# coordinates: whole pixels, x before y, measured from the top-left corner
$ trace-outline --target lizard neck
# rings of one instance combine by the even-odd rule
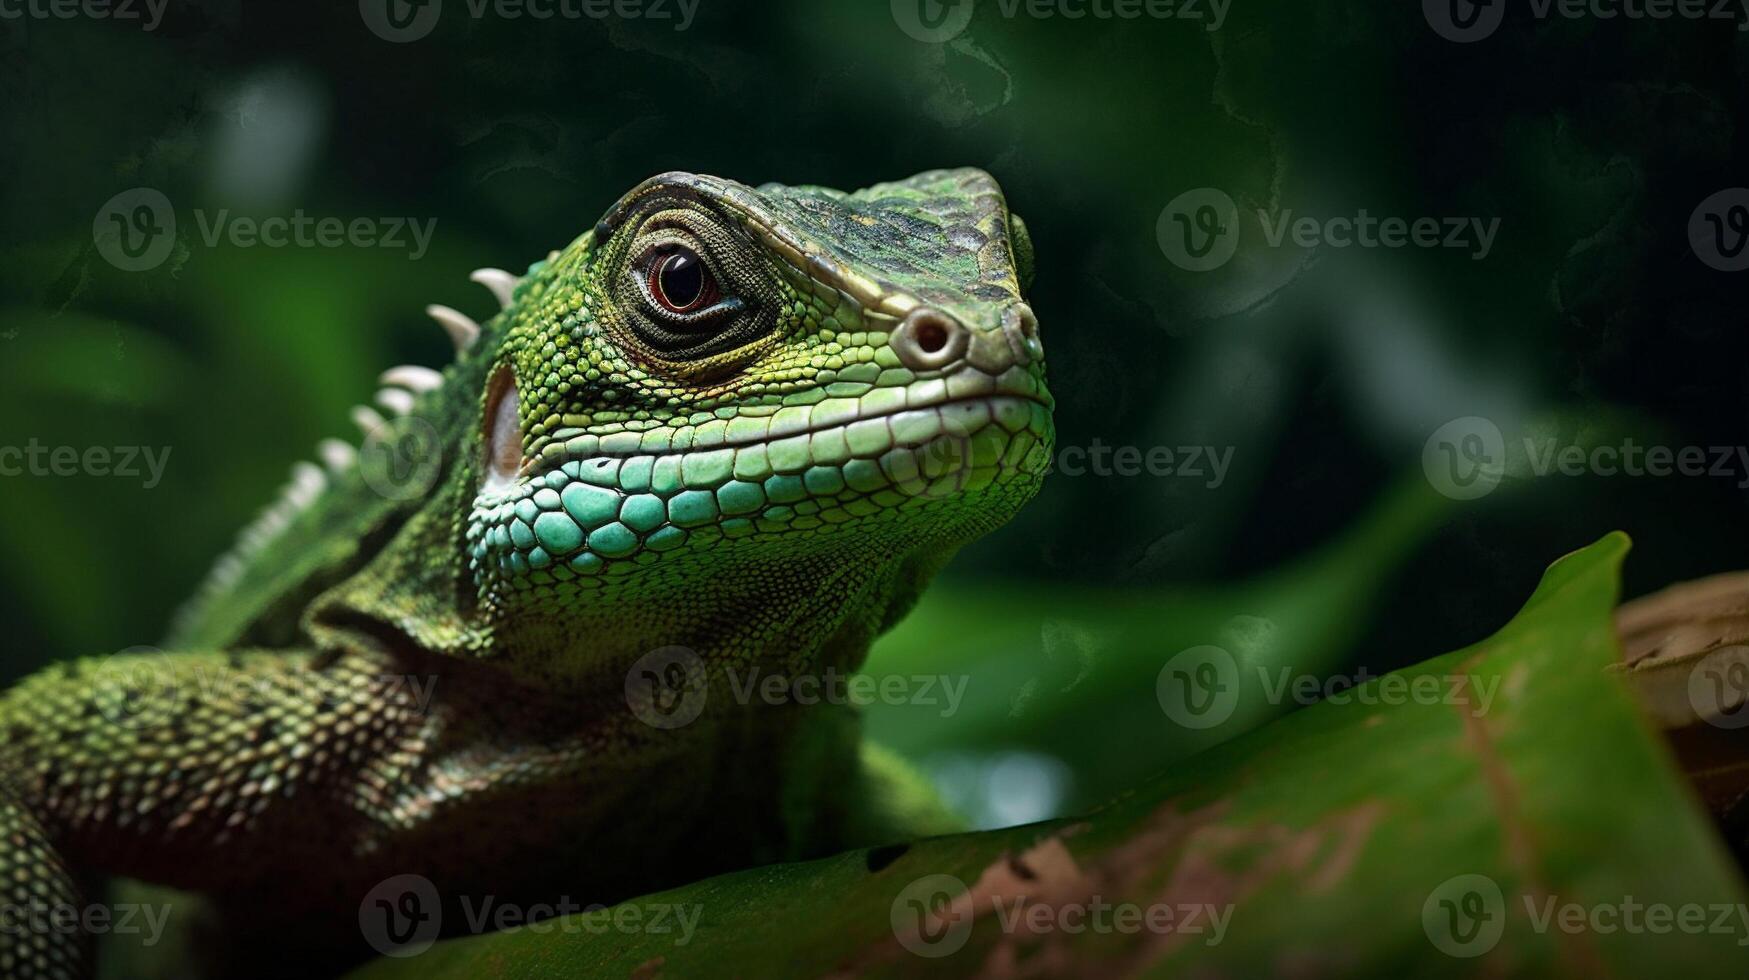
[[[417,867],[449,889],[544,892],[589,882],[588,901],[611,901],[630,889],[690,880],[706,870],[812,856],[854,816],[840,811],[844,774],[855,771],[859,723],[853,709],[831,704],[736,703],[727,689],[710,688],[711,707],[680,726],[656,727],[629,710],[622,694],[579,701],[545,687],[527,684],[489,665],[424,657],[391,667],[424,678],[430,706],[422,724],[403,741],[406,750],[368,761],[359,781],[361,822],[351,852],[372,873]],[[549,857],[528,880],[505,881],[503,868],[477,859],[480,839],[517,840]],[[395,787],[391,798],[372,795],[379,787]],[[637,881],[614,878],[635,872]]]

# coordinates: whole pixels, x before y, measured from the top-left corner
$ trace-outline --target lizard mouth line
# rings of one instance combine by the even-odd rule
[[[657,458],[750,448],[847,429],[858,424],[880,421],[889,422],[907,414],[938,416],[940,429],[919,440],[902,439],[893,431],[892,448],[912,447],[943,438],[967,438],[980,427],[994,423],[998,408],[1011,409],[1017,407],[1030,413],[1033,406],[1043,407],[1048,413],[1054,407],[1051,400],[1032,392],[997,392],[946,398],[917,405],[866,413],[818,424],[811,424],[775,435],[724,440],[707,445],[695,445],[682,448],[643,448],[607,449],[598,442],[589,450],[572,450],[569,443],[551,442],[538,455],[523,459],[519,475],[524,480],[537,478],[570,462],[601,459]],[[985,410],[979,418],[955,419],[952,412],[982,406]]]

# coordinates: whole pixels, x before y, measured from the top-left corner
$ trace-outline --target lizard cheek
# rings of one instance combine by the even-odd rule
[[[523,440],[519,417],[519,395],[513,371],[507,366],[501,366],[493,375],[490,383],[485,418],[485,489],[500,489],[514,483],[522,464]]]

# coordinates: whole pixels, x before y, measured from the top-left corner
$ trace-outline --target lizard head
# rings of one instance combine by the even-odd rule
[[[478,451],[462,469],[470,491],[464,523],[465,555],[483,614],[515,633],[518,646],[555,647],[584,634],[595,644],[632,651],[666,643],[711,644],[739,630],[793,652],[824,633],[842,635],[851,649],[900,616],[928,578],[959,546],[1005,522],[1038,489],[1054,436],[1037,319],[1021,293],[1032,263],[1030,241],[989,174],[965,169],[933,172],[851,193],[813,187],[748,186],[709,176],[669,172],[629,191],[588,233],[532,269],[481,339],[487,380],[479,407]]]
[[[1007,521],[1041,484],[1054,437],[1037,320],[1021,294],[1031,276],[1032,244],[989,174],[964,169],[936,171],[850,193],[815,187],[758,186],[679,172],[654,177],[630,191],[591,229],[520,276],[489,268],[473,275],[497,297],[501,310],[483,325],[446,306],[428,309],[454,340],[459,356],[441,372],[408,364],[385,371],[377,401],[393,418],[361,405],[351,413],[367,436],[358,449],[332,438],[318,447],[321,464],[297,463],[290,486],[219,561],[172,629],[176,643],[219,648],[310,643],[325,649],[408,649],[503,664],[530,678],[597,691],[632,658],[664,646],[685,646],[708,658],[777,658],[798,670],[855,665],[875,635],[898,619],[957,548]]]

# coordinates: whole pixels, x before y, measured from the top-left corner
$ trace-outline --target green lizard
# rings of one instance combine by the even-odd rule
[[[71,662],[31,675],[0,699],[0,907],[79,909],[106,875],[196,892],[249,920],[296,924],[297,970],[360,959],[370,894],[383,880],[415,873],[433,885],[446,933],[464,925],[457,899],[610,901],[740,866],[883,842],[946,826],[919,782],[859,743],[853,709],[750,697],[725,680],[740,669],[791,679],[853,670],[959,546],[1005,522],[1038,488],[1053,430],[1036,319],[1021,294],[1031,270],[1031,242],[987,173],[961,168],[849,193],[668,173],[625,195],[592,230],[518,277],[492,269],[475,273],[503,308],[482,326],[450,308],[431,308],[459,350],[446,369],[393,368],[375,408],[354,412],[370,436],[361,452],[331,440],[216,569],[176,622],[167,649]],[[62,926],[0,929],[0,975],[75,978],[91,970],[90,934]]]

